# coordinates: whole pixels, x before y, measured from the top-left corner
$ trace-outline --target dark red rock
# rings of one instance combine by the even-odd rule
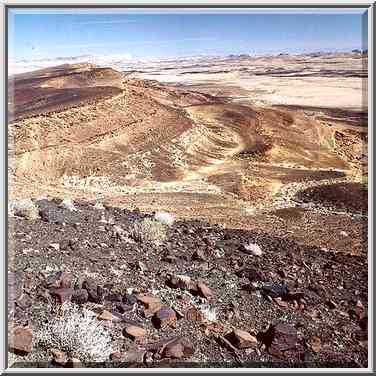
[[[63,303],[71,300],[74,290],[70,288],[59,288],[55,289],[51,289],[50,291],[50,294],[55,297],[58,301],[58,302],[62,304]]]
[[[240,277],[243,278],[247,278],[250,282],[259,281],[265,281],[265,277],[263,273],[254,268],[248,267],[240,269],[236,274]]]
[[[22,294],[23,283],[22,280],[22,274],[19,272],[8,272],[8,299],[12,301],[14,301],[18,299]]]
[[[280,297],[283,298],[288,296],[288,288],[286,284],[269,283],[265,283],[262,287],[262,292],[266,295],[270,296],[272,298],[276,298]]]
[[[224,337],[236,347],[236,348],[240,349],[249,348],[253,348],[257,347],[258,342],[256,337],[252,335],[246,331],[238,329],[235,329]]]
[[[263,341],[264,341],[270,354],[278,357],[282,357],[282,352],[288,350],[292,349],[296,347],[298,338],[296,329],[290,325],[285,323],[277,323],[276,325],[272,325],[265,334]]]
[[[105,300],[115,302],[122,302],[122,298],[123,298],[122,294],[118,293],[114,293],[114,294],[107,295],[105,298]]]
[[[193,355],[195,351],[193,345],[185,338],[178,338],[168,344],[167,345],[164,349],[163,353],[164,357],[169,358],[181,359],[182,358],[187,358]]]
[[[74,303],[79,304],[83,304],[87,302],[88,302],[89,296],[87,290],[83,289],[79,289],[74,291],[72,297],[71,301]]]
[[[126,312],[132,311],[133,307],[134,306],[123,304],[119,304],[121,305],[116,306],[116,310],[122,314]]]
[[[195,251],[194,252],[192,255],[192,260],[202,261],[206,261],[207,260],[207,256],[205,251],[204,250],[200,248]]]
[[[166,307],[162,307],[159,311],[155,313],[152,319],[152,321],[156,328],[164,328],[172,324],[176,321],[177,318],[176,313],[173,309]]]
[[[27,328],[19,326],[11,328],[10,332],[8,336],[8,346],[10,351],[16,354],[21,355],[26,355],[32,351],[32,345],[33,333],[31,328]]]
[[[127,305],[134,305],[137,301],[137,297],[135,295],[129,294],[128,295],[127,293],[123,295],[122,302]]]

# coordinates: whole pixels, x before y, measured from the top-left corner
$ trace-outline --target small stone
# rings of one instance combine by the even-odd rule
[[[57,298],[58,302],[62,304],[63,303],[71,300],[74,290],[70,288],[58,288],[56,289],[51,289],[50,292],[51,295]]]
[[[272,298],[276,298],[280,297],[282,298],[287,296],[288,294],[288,288],[286,284],[269,283],[265,283],[262,287],[262,292],[266,295],[271,297]]]
[[[281,297],[277,297],[272,300],[274,300],[276,304],[282,308],[288,308],[288,304],[285,300],[284,302]]]
[[[81,359],[75,358],[71,358],[70,363],[73,368],[83,368],[83,365],[81,361],[79,360]]]
[[[148,268],[145,263],[144,263],[140,261],[138,263],[138,267],[142,274],[143,273],[148,271]]]
[[[105,300],[115,302],[122,302],[123,297],[122,294],[118,293],[114,293],[114,294],[107,295],[105,298]]]
[[[311,337],[307,344],[310,349],[315,353],[316,353],[320,352],[321,348],[321,339],[319,337],[315,336],[314,336],[312,337]]]
[[[87,290],[83,289],[79,289],[74,291],[72,297],[71,301],[74,303],[79,304],[83,304],[87,302],[89,297]]]
[[[137,298],[136,296],[131,294],[125,293],[123,296],[122,301],[124,304],[132,306],[133,305],[137,302]]]
[[[159,298],[149,295],[138,295],[137,298],[145,307],[146,309],[144,312],[146,318],[152,317],[154,314],[162,308],[162,304]]]
[[[49,288],[53,287],[57,288],[61,287],[66,288],[71,288],[73,283],[73,277],[71,274],[61,271],[58,272],[53,274],[47,277],[46,284]]]
[[[282,352],[291,349],[295,348],[297,344],[297,332],[295,328],[288,324],[284,323],[278,323],[271,326],[266,333],[264,338],[264,342],[266,345],[270,354],[278,357],[282,356]]]
[[[240,270],[236,273],[239,277],[243,278],[247,278],[250,282],[265,281],[265,277],[262,272],[259,271],[254,268],[248,267],[247,267]]]
[[[250,348],[254,348],[256,347],[258,342],[256,337],[252,336],[251,334],[246,331],[238,329],[234,329],[232,332],[227,335],[226,334],[226,339],[228,339],[233,345],[239,349]]]
[[[60,365],[65,365],[67,361],[67,358],[66,353],[57,349],[50,349],[51,354],[53,355],[54,361],[56,363]]]
[[[207,259],[207,257],[205,251],[203,249],[199,249],[195,251],[192,256],[192,260],[202,261],[206,261]]]
[[[22,278],[22,274],[19,272],[8,272],[8,299],[12,301],[14,301],[18,299],[22,294],[23,284]]]
[[[121,313],[124,314],[122,313],[128,312],[133,310],[133,306],[131,305],[121,304],[117,306],[116,305],[116,310]]]
[[[106,310],[104,310],[98,317],[99,320],[101,320],[115,322],[121,322],[122,320],[118,317],[115,316],[110,312]]]
[[[18,355],[22,355],[22,356],[26,355],[32,351],[32,345],[33,333],[31,328],[26,327],[16,326],[11,329],[8,338],[8,342],[9,350],[14,353]]]
[[[147,335],[147,331],[143,328],[131,325],[132,326],[128,326],[125,328],[125,332],[130,336],[134,338],[144,337]]]
[[[333,300],[329,299],[326,303],[329,308],[331,309],[335,309],[337,306],[337,305]]]
[[[184,317],[186,320],[193,321],[199,321],[199,322],[203,321],[203,313],[195,307],[191,307],[184,312]]]
[[[182,289],[191,290],[193,287],[194,289],[194,283],[192,280],[189,276],[181,275],[177,275],[173,277],[172,277],[168,280],[168,284],[172,287],[174,288],[178,288]]]
[[[113,352],[115,353],[111,353],[110,356],[110,360],[115,361],[117,361],[121,359],[121,355],[120,352]]]
[[[32,301],[30,297],[26,294],[22,294],[22,295],[16,302],[17,306],[23,309],[25,309],[31,306],[32,306]]]
[[[57,243],[51,243],[50,245],[49,243],[49,248],[56,250],[54,251],[59,251],[60,249],[60,245]]]
[[[202,296],[207,299],[213,296],[213,294],[212,290],[208,287],[202,282],[198,282],[197,285],[198,290],[201,296]]]
[[[161,329],[162,329],[176,322],[177,318],[176,313],[173,309],[166,307],[164,307],[154,314],[152,321],[156,328]]]
[[[185,358],[189,357],[193,355],[195,351],[193,346],[192,345],[187,339],[183,338],[177,338],[177,339],[171,342],[165,347],[163,355],[167,358],[173,358],[178,359]]]

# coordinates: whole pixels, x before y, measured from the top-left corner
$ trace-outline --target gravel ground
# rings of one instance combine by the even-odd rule
[[[57,303],[47,282],[48,277],[61,270],[71,276],[73,288],[82,287],[85,280],[90,280],[102,288],[103,301],[79,304],[80,309],[86,308],[99,314],[104,310],[111,311],[120,303],[109,301],[106,297],[112,294],[131,294],[136,300],[140,293],[158,297],[162,305],[174,309],[177,319],[162,329],[156,327],[152,318],[145,317],[144,306],[139,302],[134,303],[131,310],[124,313],[125,320],[119,322],[103,321],[110,333],[115,356],[105,362],[88,364],[93,367],[331,367],[367,367],[367,283],[368,275],[367,258],[326,251],[317,247],[304,247],[290,240],[272,237],[264,233],[228,229],[198,221],[176,221],[171,225],[161,225],[167,236],[161,242],[141,241],[133,233],[134,224],[153,217],[153,213],[147,214],[135,211],[76,203],[76,211],[60,208],[60,201],[37,200],[40,218],[32,220],[15,216],[9,219],[9,293],[8,316],[10,323],[33,328],[33,347],[29,353],[21,355],[9,353],[13,366],[55,367],[50,349],[38,345],[37,334],[42,325],[51,321],[56,314]],[[193,349],[193,354],[175,358],[154,355],[147,346],[172,337],[185,338]],[[257,338],[257,347],[237,349],[232,341],[225,341],[233,329],[245,330]],[[135,341],[123,334],[129,319],[148,333]],[[274,339],[267,330],[279,323],[285,323],[293,334]],[[170,282],[178,275],[190,276],[193,287]],[[194,282],[201,282],[211,290],[206,294],[202,293]],[[271,342],[282,350],[276,356],[271,349]],[[286,349],[282,347],[289,339],[294,343]],[[260,255],[253,254],[255,247],[261,250]],[[311,347],[312,340],[318,341],[320,345]]]

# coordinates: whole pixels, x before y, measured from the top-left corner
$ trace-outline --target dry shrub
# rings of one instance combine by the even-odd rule
[[[37,335],[37,340],[38,344],[49,349],[53,348],[66,352],[69,356],[77,358],[85,362],[102,362],[108,359],[113,350],[111,344],[111,338],[110,334],[96,317],[95,313],[86,309],[81,309],[77,306],[71,303],[64,303],[60,308],[57,315],[40,329]]]
[[[145,242],[146,241],[157,243],[161,243],[165,240],[167,236],[166,231],[166,226],[162,223],[154,219],[146,218],[141,221],[135,222],[133,226],[131,235],[134,240]]]

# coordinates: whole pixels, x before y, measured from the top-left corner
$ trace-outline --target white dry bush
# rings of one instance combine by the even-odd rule
[[[211,307],[208,305],[202,305],[200,308],[201,313],[202,313],[205,320],[209,322],[215,322],[218,320],[218,316],[217,311],[215,307]]]
[[[148,241],[156,243],[161,243],[165,240],[167,235],[166,233],[166,229],[165,225],[154,219],[150,218],[146,218],[142,220],[134,223],[132,229],[131,233],[131,237],[135,240],[140,241]]]
[[[254,243],[249,243],[251,244],[244,245],[244,248],[252,254],[252,255],[257,256],[261,256],[263,254],[262,250],[260,246]]]
[[[22,217],[31,220],[38,219],[39,217],[39,210],[37,206],[35,205],[31,199],[22,199],[22,200],[15,201],[17,200],[9,201],[8,204],[8,209],[9,215]]]
[[[85,362],[102,362],[106,360],[113,351],[111,344],[111,338],[110,334],[96,317],[95,313],[84,308],[82,309],[71,303],[64,303],[60,308],[60,312],[54,319],[43,326],[37,334],[38,342],[41,346],[49,348],[54,348],[65,352],[71,356],[79,359]]]
[[[154,219],[165,225],[170,226],[172,226],[175,220],[173,215],[167,212],[163,211],[160,211],[155,214]]]

